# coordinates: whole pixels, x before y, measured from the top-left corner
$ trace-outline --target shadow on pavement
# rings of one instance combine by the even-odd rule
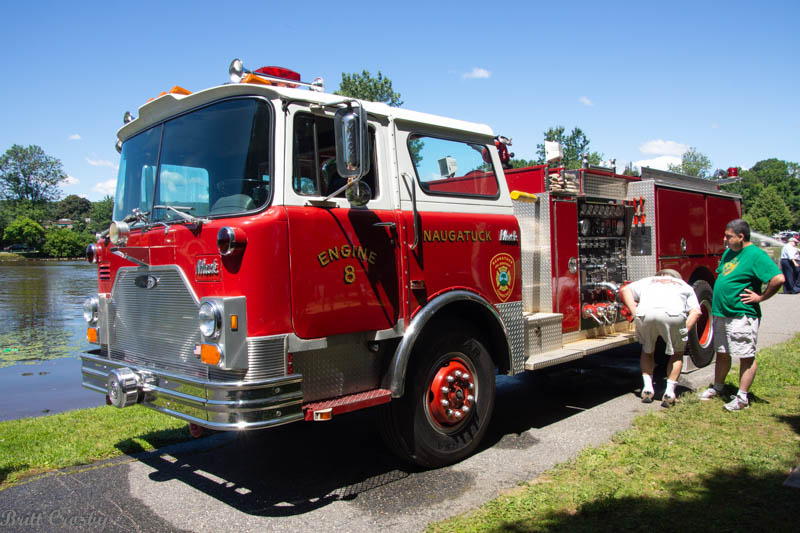
[[[797,489],[781,486],[787,474],[780,472],[760,473],[743,467],[732,471],[716,471],[706,477],[679,481],[667,486],[672,497],[653,497],[647,494],[636,497],[620,497],[610,494],[568,512],[548,513],[538,516],[535,523],[525,521],[509,522],[498,528],[489,531],[516,532],[541,531],[598,532],[640,531],[646,529],[667,531],[680,529],[686,531],[797,531],[797,513],[800,508]]]
[[[293,424],[263,431],[241,433],[232,441],[210,450],[199,451],[181,448],[170,456],[159,450],[141,454],[137,459],[155,470],[149,477],[156,482],[176,480],[248,514],[273,517],[303,514],[338,500],[354,500],[357,505],[367,508],[379,507],[384,512],[407,510],[413,501],[424,501],[428,504],[455,498],[468,489],[474,478],[470,473],[448,468],[425,471],[406,464],[390,453],[380,437],[375,413],[371,409],[340,416],[330,422],[318,424]],[[548,372],[526,373],[513,377],[499,376],[495,412],[486,437],[477,453],[496,445],[502,448],[524,449],[537,445],[539,441],[525,432],[532,428],[542,428],[631,391],[639,385],[638,350],[628,350],[616,355],[598,356]],[[123,440],[118,446],[130,454],[135,443]],[[150,442],[164,436],[146,435],[141,437]]]

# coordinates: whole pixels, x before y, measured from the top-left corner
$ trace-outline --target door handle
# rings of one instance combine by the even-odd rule
[[[383,222],[379,222],[373,223],[373,227],[383,227],[396,228],[396,223],[391,221],[387,221]]]

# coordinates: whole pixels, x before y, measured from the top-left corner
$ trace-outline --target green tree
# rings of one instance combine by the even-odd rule
[[[39,223],[25,216],[20,216],[5,228],[3,236],[4,241],[14,243],[21,243],[25,244],[31,248],[36,248],[40,245],[44,238],[45,231]]]
[[[72,220],[83,219],[88,217],[92,208],[92,202],[85,198],[73,194],[66,197],[56,204],[52,215],[57,218],[67,218]]]
[[[114,197],[106,195],[101,201],[93,202],[89,217],[92,219],[87,228],[87,230],[97,234],[109,228],[112,220],[113,213]]]
[[[342,73],[342,78],[339,88],[334,94],[376,102],[382,102],[394,107],[398,107],[402,106],[403,102],[400,94],[393,91],[392,83],[390,79],[382,75],[381,71],[378,71],[377,77],[372,77],[369,71],[363,70],[361,74],[355,73],[350,74]]]
[[[792,217],[790,211],[774,186],[768,186],[763,188],[755,200],[752,207],[747,213],[754,222],[758,222],[761,218],[765,218],[769,221],[769,226],[766,233],[787,228],[791,225]],[[760,222],[758,226],[764,226]]]
[[[623,175],[627,176],[631,176],[640,177],[641,175],[641,170],[638,168],[634,166],[632,162],[630,162],[625,168],[623,172]]]
[[[533,166],[540,164],[537,160],[533,160],[519,159],[513,158],[509,160],[509,164],[511,168],[523,168]]]
[[[742,195],[744,212],[749,213],[754,208],[756,200],[763,192],[766,187],[773,187],[786,206],[789,208],[791,219],[789,225],[771,228],[775,231],[791,228],[796,229],[800,228],[800,177],[798,173],[800,165],[795,163],[773,158],[759,161],[749,169],[739,171],[740,181],[722,186],[725,190]]]
[[[67,176],[62,167],[61,161],[56,158],[47,155],[41,147],[34,145],[24,147],[14,144],[0,159],[0,198],[15,201],[27,201],[38,203],[57,200],[62,195],[58,185],[66,180]]]
[[[49,256],[60,258],[73,258],[83,256],[87,245],[93,241],[93,237],[90,235],[73,231],[65,228],[51,230],[47,233],[44,244],[42,248],[43,252]]]
[[[709,158],[700,152],[696,148],[692,147],[682,155],[681,164],[677,165],[670,164],[667,169],[670,171],[706,179],[710,178],[709,172],[712,168],[712,164]]]
[[[765,235],[769,235],[773,233],[770,223],[768,218],[764,216],[759,217],[756,219],[748,214],[744,214],[743,218],[749,225],[752,231],[760,233]]]
[[[603,157],[601,153],[589,151],[590,140],[580,128],[574,127],[569,135],[565,135],[565,126],[558,126],[549,128],[544,134],[544,141],[555,141],[561,144],[564,156],[561,164],[568,169],[574,169],[581,168],[583,163],[581,159],[585,156],[590,164],[601,164]],[[544,143],[537,145],[538,164],[543,164],[545,161],[545,154]]]

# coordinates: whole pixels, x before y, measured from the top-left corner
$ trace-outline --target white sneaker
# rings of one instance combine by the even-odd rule
[[[732,396],[732,400],[724,405],[724,409],[728,411],[737,411],[746,409],[750,407],[748,400],[743,400],[737,395]]]
[[[699,399],[704,401],[713,399],[721,394],[711,385],[699,395]]]

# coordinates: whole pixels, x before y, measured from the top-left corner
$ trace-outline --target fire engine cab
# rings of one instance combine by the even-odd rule
[[[135,119],[129,112],[117,136],[121,155],[112,224],[87,250],[87,259],[98,265],[98,293],[86,299],[87,338],[97,347],[82,355],[83,386],[101,393],[118,408],[139,404],[188,421],[192,429],[253,430],[304,420],[319,421],[354,410],[377,406],[384,440],[400,456],[429,468],[466,458],[480,442],[493,412],[496,373],[517,374],[569,361],[634,341],[634,332],[620,312],[619,286],[667,267],[679,270],[695,287],[705,312],[691,343],[691,360],[700,367],[711,360],[710,302],[716,264],[723,250],[723,225],[741,214],[740,200],[701,180],[645,169],[641,178],[620,176],[611,168],[560,169],[557,156],[549,165],[503,171],[509,153],[489,127],[325,93],[320,79],[308,84],[286,68],[266,67],[251,73],[236,59],[228,70],[233,82],[192,93],[178,86],[143,105]]]

